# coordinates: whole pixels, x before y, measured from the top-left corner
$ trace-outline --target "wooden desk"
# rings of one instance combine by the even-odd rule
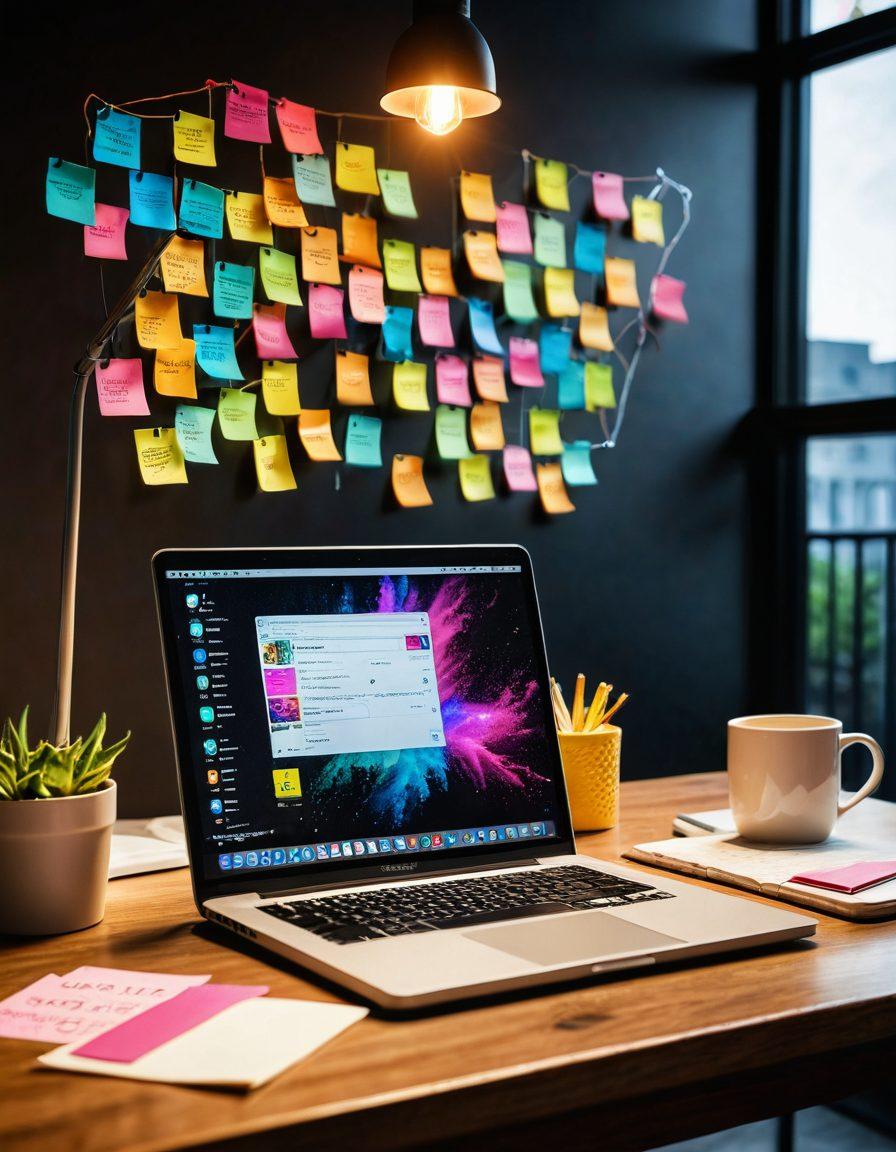
[[[458,1139],[491,1149],[553,1147],[640,1149],[846,1096],[889,1076],[896,1045],[896,922],[860,927],[822,916],[815,940],[739,960],[731,958],[406,1020],[371,1017],[266,1087],[248,1096],[72,1075],[37,1068],[34,1044],[0,1039],[0,1147],[6,1152],[158,1152],[169,1149],[365,1149],[456,1148]],[[273,995],[331,1000],[339,995],[253,952],[237,952],[200,921],[192,904],[185,870],[112,882],[105,922],[82,934],[5,946],[0,967],[0,997],[49,972],[66,972],[80,963],[188,973],[210,972],[217,981],[269,984]],[[667,836],[675,811],[718,808],[726,803],[722,776],[715,774],[625,784],[621,828],[580,839],[580,850],[599,858],[618,859],[626,845]]]

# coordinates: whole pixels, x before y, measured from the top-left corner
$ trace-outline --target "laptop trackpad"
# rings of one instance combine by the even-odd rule
[[[550,966],[594,959],[602,959],[622,953],[649,951],[684,942],[678,938],[645,928],[600,911],[569,914],[465,932],[467,938],[536,964]]]

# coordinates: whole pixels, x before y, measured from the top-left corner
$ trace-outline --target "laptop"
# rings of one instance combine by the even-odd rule
[[[439,547],[161,550],[153,561],[180,790],[196,905],[204,917],[383,1007],[406,1009],[624,970],[635,972],[687,958],[790,940],[813,933],[816,922],[800,915],[576,853],[550,699],[548,670],[530,555],[515,545]]]

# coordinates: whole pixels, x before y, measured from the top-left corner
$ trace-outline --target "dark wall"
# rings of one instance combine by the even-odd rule
[[[176,808],[172,754],[147,560],[159,546],[520,541],[534,555],[552,668],[565,684],[580,669],[610,679],[633,696],[625,712],[624,774],[630,778],[721,767],[723,720],[745,708],[745,478],[729,439],[753,397],[754,93],[733,79],[730,60],[754,48],[755,5],[737,0],[581,0],[564,4],[477,0],[473,15],[493,47],[504,109],[440,142],[408,126],[391,129],[391,165],[410,167],[423,221],[416,237],[443,244],[450,238],[450,176],[462,167],[492,172],[504,196],[519,185],[519,148],[628,174],[650,173],[658,164],[694,189],[694,223],[669,271],[687,280],[691,327],[665,330],[643,358],[620,446],[596,457],[600,488],[577,491],[578,513],[546,523],[525,497],[503,498],[479,507],[462,503],[453,470],[433,473],[434,509],[400,514],[382,500],[387,473],[343,475],[342,491],[334,491],[334,468],[297,462],[299,491],[276,497],[255,494],[244,452],[227,454],[221,468],[192,468],[188,487],[144,489],[136,474],[130,420],[102,421],[89,397],[73,725],[83,729],[105,708],[114,731],[133,728],[133,745],[119,772],[123,815],[151,814]],[[14,711],[30,700],[38,729],[47,724],[53,686],[69,367],[103,317],[97,268],[81,256],[79,227],[43,215],[43,183],[47,156],[83,157],[82,100],[90,90],[114,101],[201,85],[207,77],[236,77],[321,108],[374,111],[388,48],[408,16],[410,3],[293,3],[172,7],[155,21],[95,5],[11,37],[8,85],[19,111],[9,115],[4,295],[3,516],[0,711]],[[397,417],[387,417],[386,452],[425,446],[426,422],[392,431]],[[385,147],[384,130],[346,124],[344,137]],[[123,280],[114,268],[105,281],[110,297]]]

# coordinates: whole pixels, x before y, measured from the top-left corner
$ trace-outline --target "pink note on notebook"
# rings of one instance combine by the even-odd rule
[[[73,1055],[123,1063],[130,1063],[199,1025],[235,1003],[267,994],[268,986],[244,986],[217,984],[205,984],[186,989],[170,999],[151,1008],[92,1039],[75,1050]]]
[[[858,892],[896,877],[896,860],[888,861],[868,861],[837,868],[803,873],[790,878],[790,882],[851,894]]]

